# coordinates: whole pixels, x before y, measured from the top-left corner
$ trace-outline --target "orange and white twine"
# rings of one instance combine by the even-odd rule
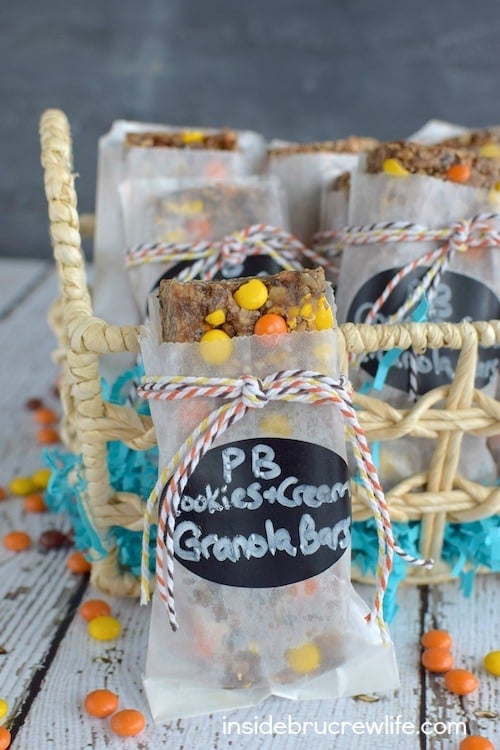
[[[292,235],[279,228],[264,224],[252,225],[216,241],[202,241],[195,243],[166,243],[162,242],[138,244],[129,249],[126,254],[125,265],[129,268],[151,263],[178,263],[183,261],[191,263],[176,276],[180,280],[186,281],[197,278],[210,280],[225,267],[238,267],[249,257],[267,255],[285,270],[297,270],[303,268],[303,259],[307,258],[310,262],[327,267],[332,265],[330,261],[304,245]]]
[[[149,556],[150,527],[153,522],[155,506],[161,500],[158,524],[156,552],[156,575],[159,594],[166,606],[172,630],[177,630],[174,596],[174,531],[181,496],[188,480],[203,456],[217,438],[232,424],[237,423],[250,409],[263,408],[271,401],[280,400],[322,405],[332,404],[337,407],[347,427],[359,471],[376,524],[378,542],[377,581],[373,611],[384,641],[388,643],[389,637],[383,614],[383,600],[392,566],[393,552],[399,553],[408,563],[429,567],[433,561],[417,559],[407,554],[394,543],[389,511],[365,435],[359,424],[349,392],[347,381],[342,375],[338,380],[314,371],[300,370],[285,370],[260,379],[247,374],[238,378],[172,377],[144,377],[138,391],[141,398],[166,401],[197,397],[211,397],[224,399],[222,403],[202,421],[181,447],[170,463],[162,472],[147,501],[144,525],[141,571],[141,604],[150,600]]]
[[[402,222],[385,222],[362,226],[351,226],[339,231],[321,232],[315,238],[314,248],[333,258],[344,246],[407,242],[440,242],[439,247],[420,256],[411,261],[396,272],[367,313],[364,323],[374,324],[381,309],[394,290],[405,277],[419,267],[430,267],[423,277],[401,307],[383,321],[389,325],[403,321],[425,294],[429,295],[436,290],[443,272],[456,252],[465,252],[470,249],[500,247],[500,231],[491,222],[500,220],[500,213],[483,213],[472,218],[459,221],[449,227],[438,229],[428,229],[417,224]],[[411,391],[416,389],[416,374],[410,374]],[[359,365],[360,355],[352,358],[353,364]]]

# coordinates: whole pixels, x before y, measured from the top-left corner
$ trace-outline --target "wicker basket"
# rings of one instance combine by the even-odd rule
[[[60,297],[53,305],[50,316],[59,346],[56,356],[62,369],[61,396],[64,413],[62,434],[64,443],[71,451],[81,454],[86,482],[85,496],[80,498],[108,550],[107,556],[93,563],[91,579],[101,590],[120,595],[138,595],[140,582],[129,572],[119,567],[116,548],[109,548],[107,532],[113,525],[139,531],[142,523],[142,499],[134,494],[115,491],[111,485],[107,465],[107,441],[119,440],[137,451],[154,447],[155,435],[151,419],[126,406],[117,406],[106,401],[102,395],[99,359],[100,355],[118,352],[138,352],[138,327],[110,325],[94,316],[81,247],[80,225],[72,169],[71,135],[67,119],[60,110],[48,110],[42,115],[40,128],[42,155],[49,212],[51,238],[60,284]],[[344,371],[348,353],[365,353],[396,348],[407,349],[413,347],[417,352],[444,347],[460,350],[455,379],[450,386],[435,389],[420,399],[413,408],[398,410],[376,398],[354,394],[361,424],[370,440],[393,440],[405,435],[438,439],[429,471],[409,477],[388,492],[387,497],[393,520],[405,523],[414,520],[421,521],[420,544],[422,557],[434,557],[435,565],[432,571],[411,570],[407,580],[416,583],[437,582],[451,578],[451,571],[441,557],[445,522],[468,522],[492,516],[500,511],[500,487],[486,487],[456,475],[459,451],[464,432],[490,436],[500,433],[500,403],[474,389],[478,345],[489,347],[500,344],[500,320],[456,324],[342,325],[340,339]],[[359,485],[352,483],[353,521],[368,519],[370,513]]]

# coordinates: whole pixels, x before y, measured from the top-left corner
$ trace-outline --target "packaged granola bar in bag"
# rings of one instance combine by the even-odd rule
[[[500,162],[477,156],[468,151],[409,143],[383,144],[371,152],[352,176],[348,227],[342,239],[344,250],[338,289],[339,320],[374,323],[426,320],[438,322],[499,319],[500,267],[498,260],[498,234],[500,227],[497,190]],[[454,377],[459,351],[438,349],[419,354],[409,351],[401,353],[389,366],[382,351],[364,358],[352,376],[358,388],[378,378],[381,398],[401,407],[408,401],[408,394],[417,397],[436,387],[449,384]],[[412,439],[382,444],[380,472],[386,488],[412,473],[425,470],[433,449],[432,441]],[[459,469],[466,477],[487,483],[495,481],[497,470],[483,439],[465,435]],[[498,347],[480,349],[475,386],[489,395],[494,395],[500,356]]]
[[[323,270],[284,271],[269,277],[216,281],[160,282],[160,311],[150,319],[140,342],[147,376],[141,394],[149,398],[164,470],[148,505],[148,520],[153,520],[153,500],[161,498],[158,531],[157,577],[144,682],[153,715],[157,721],[256,704],[271,694],[292,699],[328,698],[396,687],[397,675],[393,650],[378,609],[374,615],[354,591],[350,582],[350,515],[343,410],[356,420],[338,369],[333,296],[325,287]],[[384,550],[380,564],[386,575],[391,546],[383,535],[380,539]],[[219,326],[206,325],[219,312]]]
[[[345,171],[355,168],[360,154],[376,145],[377,141],[373,139],[351,136],[342,140],[311,143],[289,143],[277,140],[271,142],[269,148],[268,173],[277,176],[281,181],[286,192],[289,209],[292,233],[306,245],[310,246],[320,227],[320,202],[322,185],[326,176],[331,178]]]
[[[203,254],[203,242],[213,243],[253,225],[268,225],[286,230],[288,225],[282,188],[276,179],[256,176],[208,182],[198,179],[173,179],[129,180],[120,185],[127,247],[130,251],[127,257],[131,283],[139,308],[145,310],[148,295],[163,277],[175,277],[188,268],[200,279],[213,265],[211,257]],[[228,256],[220,272],[221,276],[256,275],[260,273],[273,273],[283,268],[278,256],[263,253],[259,247],[258,254]],[[182,247],[195,246],[201,242],[199,255],[191,248],[183,252]]]
[[[94,247],[95,278],[94,289],[94,308],[97,315],[114,324],[136,324],[142,322],[142,311],[138,310],[131,294],[128,275],[123,265],[123,257],[126,245],[119,193],[119,184],[127,179],[164,177],[177,178],[201,178],[210,180],[239,177],[261,172],[267,151],[263,137],[251,131],[216,130],[133,122],[120,120],[113,123],[110,131],[99,140],[96,200],[96,223]]]
[[[314,246],[316,251],[321,252],[322,245],[332,231],[340,231],[348,225],[348,214],[351,172],[346,170],[340,174],[326,175],[321,190],[319,231]],[[338,280],[342,255],[340,251],[335,254],[330,252],[329,257],[330,263],[325,270],[327,279],[336,287]]]

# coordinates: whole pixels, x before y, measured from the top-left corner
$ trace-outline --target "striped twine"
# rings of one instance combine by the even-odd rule
[[[149,263],[176,263],[187,261],[192,263],[176,275],[179,280],[186,281],[198,278],[210,280],[225,267],[238,267],[250,256],[267,255],[285,270],[300,270],[303,266],[301,260],[305,257],[312,263],[328,268],[333,267],[332,262],[304,245],[292,235],[279,228],[264,224],[250,226],[216,241],[202,241],[195,243],[147,243],[135,245],[126,252],[125,266],[130,268]]]
[[[166,401],[197,397],[221,398],[225,401],[202,421],[181,447],[168,466],[161,471],[159,478],[148,499],[145,513],[141,569],[141,604],[150,600],[149,567],[150,526],[153,522],[155,506],[160,502],[156,550],[156,572],[159,595],[166,605],[170,624],[173,630],[177,629],[174,596],[174,531],[181,496],[188,480],[203,456],[217,438],[231,425],[237,422],[251,409],[262,408],[270,401],[280,400],[314,404],[335,404],[347,426],[358,468],[376,524],[378,544],[377,581],[373,610],[369,617],[375,616],[384,642],[390,641],[382,610],[394,551],[411,564],[428,567],[432,566],[432,561],[419,559],[407,554],[394,543],[389,512],[365,436],[360,426],[349,393],[347,380],[343,377],[337,380],[317,372],[304,370],[287,370],[272,374],[262,379],[247,375],[235,379],[194,377],[144,377],[137,393],[143,399]],[[166,577],[163,570],[165,561]]]
[[[323,232],[316,235],[314,245],[315,249],[331,257],[336,254],[346,245],[357,245],[406,242],[441,242],[439,247],[416,258],[397,271],[367,313],[364,323],[374,324],[381,309],[400,282],[418,267],[429,266],[428,270],[412,293],[407,298],[400,308],[390,315],[384,322],[389,325],[402,322],[426,293],[430,300],[436,291],[443,273],[456,252],[463,252],[473,248],[500,247],[500,231],[493,226],[491,222],[500,220],[500,213],[483,213],[472,218],[459,221],[450,227],[432,230],[416,224],[401,222],[390,222],[359,226],[347,227],[339,231]],[[415,400],[417,392],[417,375],[416,358],[413,353],[410,359],[409,396]],[[351,359],[353,366],[359,366],[363,355],[357,355]]]

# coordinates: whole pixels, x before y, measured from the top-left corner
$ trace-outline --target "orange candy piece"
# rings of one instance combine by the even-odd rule
[[[84,555],[82,551],[76,551],[71,553],[68,557],[66,561],[66,566],[72,573],[77,574],[82,574],[89,573],[91,569],[91,565]]]
[[[104,718],[109,716],[117,710],[119,702],[118,695],[107,689],[97,689],[87,694],[84,701],[84,707],[87,713],[98,718]]]
[[[47,445],[54,444],[60,442],[60,439],[58,431],[55,428],[48,426],[41,428],[38,432],[36,436],[37,442],[42,445]]]
[[[91,599],[83,603],[80,607],[80,614],[85,621],[89,622],[96,617],[105,616],[112,616],[111,608],[106,601],[98,599]]]
[[[32,541],[30,535],[25,532],[15,530],[6,534],[3,538],[3,545],[7,550],[17,552],[24,551],[31,547]]]
[[[436,629],[426,632],[421,638],[421,644],[425,649],[437,647],[447,649],[451,649],[452,645],[452,639],[448,631]]]
[[[25,512],[32,513],[44,513],[47,509],[43,495],[39,493],[33,493],[25,496],[23,505]]]
[[[285,320],[282,316],[275,313],[266,313],[257,320],[254,326],[254,334],[259,335],[271,335],[287,333],[288,331],[288,327]]]
[[[0,727],[0,750],[6,750],[10,747],[11,741],[11,733],[4,727]]]
[[[471,175],[471,167],[466,164],[455,164],[447,169],[445,175],[448,180],[459,183],[464,183],[468,181]]]
[[[484,737],[477,735],[470,735],[462,740],[459,745],[458,750],[495,750],[495,747],[492,742],[488,739]]]
[[[0,501],[5,499],[7,496],[7,494],[4,488],[0,486]]]
[[[425,650],[422,654],[421,661],[424,668],[433,673],[443,673],[448,671],[453,668],[453,656],[447,648],[436,647],[432,647]]]
[[[473,692],[479,687],[479,679],[470,671],[463,669],[450,669],[444,676],[444,681],[446,686],[450,692],[463,696]]]
[[[42,425],[51,425],[58,422],[58,416],[55,411],[49,408],[45,407],[40,407],[34,411],[33,416],[36,423]]]
[[[139,734],[145,728],[145,717],[140,711],[133,709],[124,709],[114,714],[110,721],[110,729],[116,734],[123,737],[130,737]]]

